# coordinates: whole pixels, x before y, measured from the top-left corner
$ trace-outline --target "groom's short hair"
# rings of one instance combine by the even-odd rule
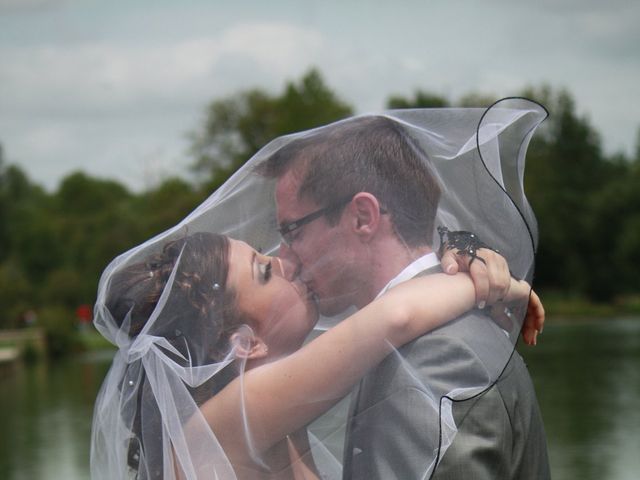
[[[382,116],[366,116],[343,121],[312,131],[305,135],[295,139],[278,150],[258,166],[258,172],[270,178],[279,178],[292,168],[297,169],[301,179],[298,198],[309,198],[319,205],[324,205],[363,191],[373,194],[390,216],[397,235],[410,247],[432,244],[435,216],[440,196],[440,187],[425,161],[426,155],[413,138],[393,120]],[[337,222],[343,209],[335,209],[326,214],[329,222]]]

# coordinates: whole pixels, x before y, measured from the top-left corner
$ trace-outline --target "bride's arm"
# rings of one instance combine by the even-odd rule
[[[242,380],[237,379],[202,406],[202,412],[215,432],[224,432],[224,444],[237,451],[249,448],[242,427],[244,415],[250,428],[251,443],[256,453],[263,452],[290,433],[307,424],[328,409],[347,393],[354,384],[392,350],[435,328],[473,308],[475,301],[474,285],[467,274],[454,275],[434,274],[408,281],[396,287],[289,356],[246,372]],[[525,283],[512,281],[520,285],[512,288],[511,297],[516,299],[518,294],[526,298],[529,290]],[[240,395],[244,395],[244,402],[240,401]]]
[[[304,427],[295,432],[287,437],[287,443],[289,455],[291,462],[291,469],[294,479],[315,480],[319,480],[320,476],[317,470],[311,451],[307,429]]]

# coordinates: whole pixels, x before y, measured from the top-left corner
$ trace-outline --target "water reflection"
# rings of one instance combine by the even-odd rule
[[[640,411],[637,404],[640,398],[640,323],[637,319],[599,320],[589,323],[549,325],[537,349],[522,349],[535,382],[546,426],[554,480],[581,478],[585,480],[600,479],[636,480],[640,469]]]
[[[22,366],[13,374],[0,380],[0,421],[2,425],[0,456],[0,478],[11,480],[56,479],[88,478],[88,463],[90,427],[95,396],[109,365],[111,352],[98,356],[85,356],[70,360],[50,364],[42,362],[32,366]]]
[[[640,471],[640,319],[618,319],[576,324],[549,322],[538,348],[522,348],[536,385],[548,435],[553,476],[554,480],[593,479],[636,480]],[[95,396],[109,365],[112,352],[105,352],[58,363],[22,367],[11,375],[0,379],[0,478],[8,480],[59,479],[71,480],[88,478],[88,466],[90,427]]]

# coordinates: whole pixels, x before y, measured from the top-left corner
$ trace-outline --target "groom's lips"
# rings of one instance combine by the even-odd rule
[[[309,299],[313,296],[313,292],[309,289],[307,284],[300,279],[300,277],[296,277],[291,282],[301,298],[305,299]]]
[[[307,298],[311,299],[314,303],[318,303],[319,299],[318,295],[316,293],[308,282],[304,282],[307,292]]]
[[[309,281],[305,281],[302,275],[297,275],[294,280],[294,284],[301,285],[304,291],[304,295],[300,289],[299,291],[304,298],[314,300],[312,301],[317,301],[317,296],[315,292],[312,288]]]
[[[308,290],[305,284],[298,279],[294,280],[294,285],[298,292],[301,297],[305,298],[308,294]]]

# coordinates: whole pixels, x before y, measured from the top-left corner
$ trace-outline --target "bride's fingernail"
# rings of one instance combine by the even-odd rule
[[[451,264],[446,268],[446,272],[449,274],[452,274],[454,272],[454,268],[455,268],[453,264]]]

